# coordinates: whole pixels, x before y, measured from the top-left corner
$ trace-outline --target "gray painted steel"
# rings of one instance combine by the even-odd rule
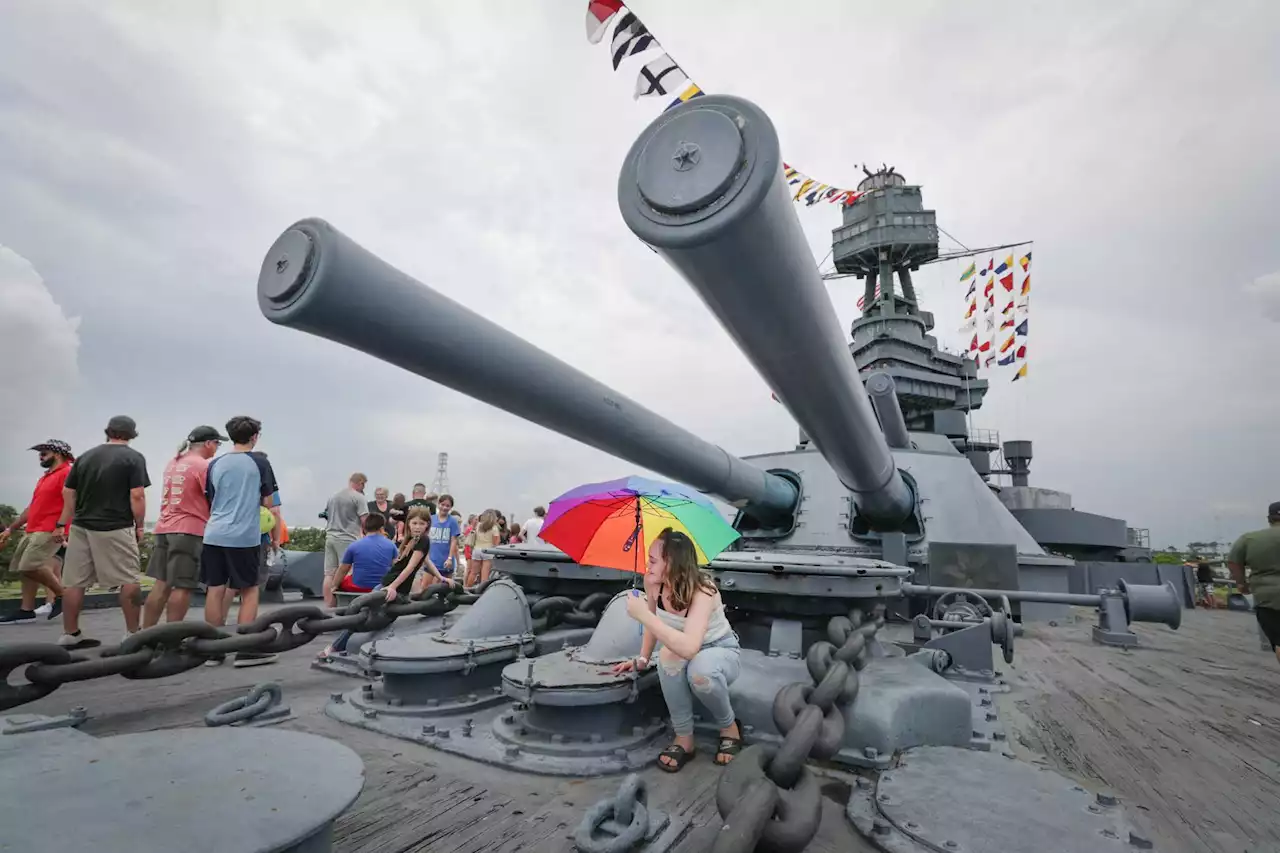
[[[968,462],[944,437],[913,432],[914,449],[893,450],[898,469],[912,478],[922,507],[924,534],[909,537],[908,561],[914,565],[927,563],[929,542],[988,544],[1008,544],[1016,547],[1021,562],[1035,556],[1065,570],[1072,562],[1066,558],[1048,557],[1036,541],[1022,528]],[[858,557],[879,558],[879,544],[873,540],[852,538],[847,521],[848,493],[826,460],[815,450],[799,450],[749,456],[747,460],[766,468],[782,468],[796,472],[802,480],[805,498],[796,513],[797,529],[784,542],[784,548],[835,548]],[[741,544],[744,549],[762,549],[776,546],[748,541]]]
[[[745,502],[762,516],[787,515],[796,501],[796,488],[784,479],[764,472],[696,436],[385,263],[319,218],[297,222],[276,241],[264,260],[258,286],[259,307],[270,321],[333,340],[398,366],[582,442],[737,504]]]
[[[777,135],[768,117],[752,103],[732,96],[710,95],[663,114],[642,133],[628,153],[618,181],[619,205],[628,228],[672,265],[697,292],[837,473],[841,482],[856,494],[858,509],[877,524],[893,530],[912,512],[915,500],[897,471],[858,374],[801,228],[783,176]],[[699,153],[692,164],[680,153],[691,148]]]
[[[1072,780],[1045,767],[1009,760],[994,753],[927,746],[904,754],[904,765],[881,775],[874,788],[861,786],[854,789],[847,808],[848,817],[860,831],[888,853],[925,853],[929,851],[1024,853],[1124,853],[1151,848],[1151,841],[1130,823],[1117,799],[1106,794],[1092,794]]]
[[[326,853],[330,850],[332,821],[353,803],[364,785],[364,764],[352,750],[332,740],[285,729],[175,729],[99,738],[68,729],[0,737],[0,823],[3,847],[24,853],[60,853],[91,850],[103,853],[166,853],[215,849],[229,853]],[[46,819],[32,819],[42,809],[49,809]]]
[[[900,449],[911,447],[911,441],[896,391],[894,380],[888,373],[878,371],[871,374],[866,381],[866,387],[887,442],[891,448]]]
[[[1057,545],[1078,546],[1100,549],[1116,548],[1121,550],[1127,546],[1127,528],[1124,520],[1071,509],[1036,508],[1012,510],[1013,515],[1039,543],[1052,548]]]

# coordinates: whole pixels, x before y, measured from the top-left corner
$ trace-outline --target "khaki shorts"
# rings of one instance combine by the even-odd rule
[[[84,589],[94,585],[111,587],[137,583],[140,569],[140,555],[133,527],[110,531],[90,531],[73,524],[64,561],[62,582],[65,586]]]
[[[146,573],[149,577],[179,589],[193,590],[198,588],[200,573],[200,557],[202,550],[202,537],[190,534],[178,533],[156,534],[154,548],[148,563]]]
[[[20,573],[27,573],[39,571],[47,565],[57,554],[60,544],[54,540],[51,532],[34,532],[25,534],[19,543],[11,560],[11,565]]]
[[[341,564],[341,559],[347,549],[355,540],[341,535],[330,534],[326,534],[324,554],[324,578],[332,578]]]

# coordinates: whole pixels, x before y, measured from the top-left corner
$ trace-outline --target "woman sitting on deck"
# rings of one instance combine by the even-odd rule
[[[685,534],[666,528],[649,547],[644,597],[636,590],[627,599],[627,613],[644,626],[640,657],[614,666],[614,674],[647,668],[656,644],[661,643],[658,673],[663,694],[670,713],[676,739],[659,757],[659,766],[670,773],[680,770],[694,755],[693,722],[693,696],[697,696],[721,731],[715,763],[728,764],[741,749],[741,730],[730,703],[728,688],[740,671],[740,649],[737,636],[727,621],[721,596],[711,577],[698,568],[694,544]]]

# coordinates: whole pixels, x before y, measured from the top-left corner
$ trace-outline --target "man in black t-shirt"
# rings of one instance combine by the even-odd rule
[[[99,641],[81,636],[78,623],[86,588],[95,585],[120,587],[119,599],[129,635],[140,630],[140,608],[135,599],[139,591],[140,551],[146,505],[144,489],[150,485],[144,456],[127,445],[137,434],[135,421],[126,415],[111,418],[105,430],[106,442],[82,454],[72,467],[64,485],[64,509],[54,534],[58,538],[68,522],[72,522],[63,569],[64,599],[64,633],[57,643],[64,648],[75,649],[99,645]]]
[[[410,510],[415,507],[427,507],[429,515],[435,515],[436,511],[435,495],[428,496],[426,492],[426,486],[422,483],[415,483],[413,487],[412,498],[407,502],[406,507]]]

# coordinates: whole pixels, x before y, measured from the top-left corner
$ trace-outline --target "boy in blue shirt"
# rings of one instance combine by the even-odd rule
[[[205,492],[209,501],[210,513],[203,540],[201,559],[201,579],[206,585],[206,621],[215,626],[224,624],[233,595],[238,591],[242,597],[237,620],[240,625],[250,623],[257,617],[261,547],[261,508],[272,506],[271,498],[277,487],[273,470],[264,456],[252,452],[259,438],[261,423],[252,418],[238,415],[227,422],[226,433],[234,444],[232,451],[211,461],[207,470]],[[235,665],[241,666],[275,662],[276,655],[242,652],[235,656]]]
[[[364,536],[346,548],[335,578],[336,588],[349,592],[369,592],[379,585],[383,577],[390,569],[397,555],[397,546],[384,534],[385,518],[381,514],[371,512],[365,516],[362,525]]]

